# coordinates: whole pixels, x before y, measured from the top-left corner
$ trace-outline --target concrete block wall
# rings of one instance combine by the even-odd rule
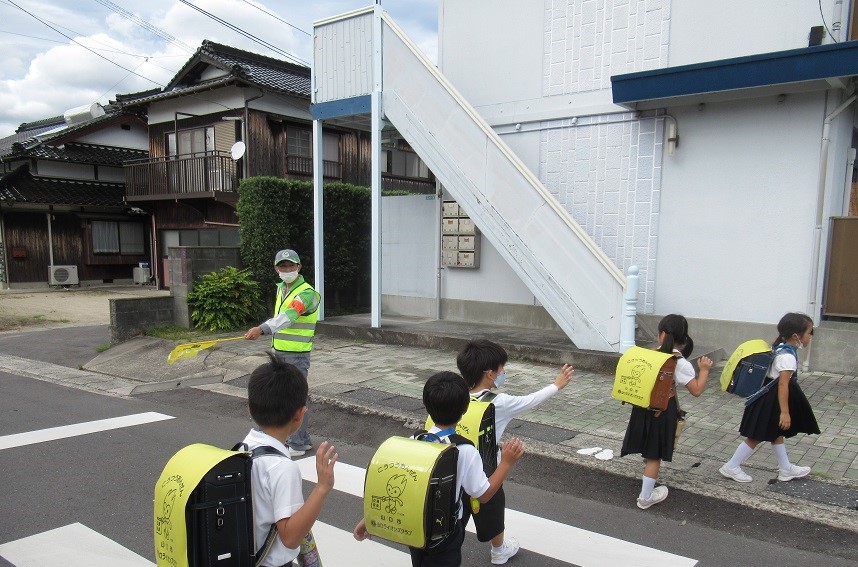
[[[548,96],[611,89],[610,75],[657,69],[667,66],[669,50],[670,0],[581,0],[577,1],[545,0],[544,61],[543,95]]]
[[[540,180],[624,273],[631,264],[640,267],[639,313],[653,313],[655,300],[655,271],[658,238],[664,119],[652,113],[643,116],[629,111],[610,114],[582,116],[542,123],[540,146]],[[570,2],[545,0],[545,28],[543,98],[604,90],[606,100],[610,100],[610,75],[667,67],[670,14],[670,2],[666,0],[589,0]]]
[[[172,297],[145,297],[141,298],[132,298],[110,299],[110,336],[111,344],[117,344],[138,335],[145,329],[166,326],[174,324],[174,306]]]
[[[169,249],[168,253],[170,261],[170,288],[174,309],[174,324],[187,328],[191,327],[190,313],[187,304],[187,295],[193,288],[194,281],[201,276],[228,266],[241,267],[240,249],[236,247],[175,247]]]
[[[585,117],[573,122],[569,120],[553,121],[541,134],[540,177],[546,187],[595,241],[598,246],[625,272],[630,265],[637,265],[640,269],[639,311],[649,313],[654,310],[655,290],[655,271],[658,237],[664,119],[659,117],[637,118],[631,113]]]

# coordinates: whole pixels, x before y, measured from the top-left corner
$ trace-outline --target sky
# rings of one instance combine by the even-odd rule
[[[164,87],[205,39],[278,58],[286,57],[248,38],[187,5],[192,4],[309,64],[312,52],[310,35],[314,21],[371,5],[376,0],[143,0],[0,0],[0,48],[3,54],[3,64],[0,68],[0,138],[13,134],[21,123],[62,115],[66,110],[98,102],[104,105],[118,93],[124,94]],[[433,61],[437,59],[437,26],[438,0],[380,0],[382,6]]]

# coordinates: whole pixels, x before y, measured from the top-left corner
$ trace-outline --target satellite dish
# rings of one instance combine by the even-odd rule
[[[246,150],[246,146],[244,142],[238,141],[232,146],[230,151],[232,159],[236,161],[242,158]]]

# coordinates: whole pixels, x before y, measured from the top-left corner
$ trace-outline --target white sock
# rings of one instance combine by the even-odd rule
[[[500,552],[502,549],[504,545],[504,543],[502,543],[501,546],[499,546],[497,547],[492,544],[491,546],[491,550],[495,552]]]
[[[790,469],[792,465],[788,457],[784,442],[779,444],[772,444],[772,449],[778,461],[780,469],[785,471]]]
[[[752,448],[744,442],[740,443],[731,459],[726,464],[727,468],[733,468],[740,467],[753,453],[754,449]]]
[[[643,500],[648,500],[651,496],[656,483],[656,479],[650,478],[642,475],[642,489],[639,497]]]

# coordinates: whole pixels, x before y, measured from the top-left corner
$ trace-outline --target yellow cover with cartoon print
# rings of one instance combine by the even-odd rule
[[[458,496],[455,492],[457,449],[451,444],[431,442],[394,436],[386,440],[378,449],[367,467],[364,490],[364,519],[369,534],[412,547],[423,548],[447,535],[455,522]]]
[[[617,366],[612,393],[613,398],[644,408],[650,408],[650,398],[661,367],[673,355],[654,350],[633,346],[622,355]]]
[[[720,380],[721,389],[726,392],[738,365],[742,359],[752,355],[772,351],[771,345],[765,341],[760,339],[755,339],[740,344],[728,359],[724,367]]]
[[[193,444],[178,451],[167,463],[156,484],[154,491],[154,538],[157,566],[162,567],[188,567],[186,508],[190,495],[211,468],[222,461],[236,454],[236,451],[225,450],[207,444]]]

